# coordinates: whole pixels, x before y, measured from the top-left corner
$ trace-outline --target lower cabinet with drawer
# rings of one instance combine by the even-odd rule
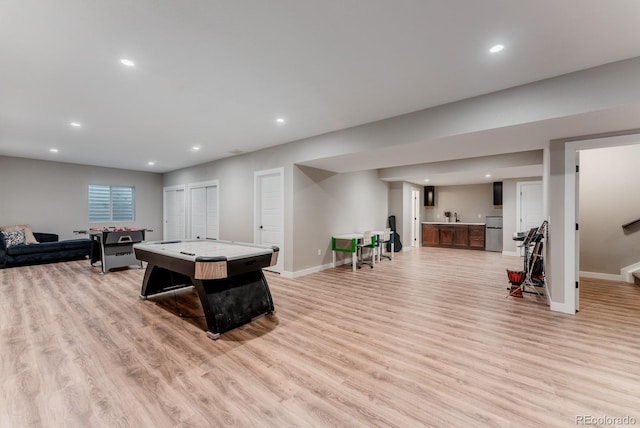
[[[481,225],[469,225],[469,248],[484,250],[485,248],[485,226]]]

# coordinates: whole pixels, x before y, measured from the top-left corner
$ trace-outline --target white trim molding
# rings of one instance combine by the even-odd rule
[[[521,257],[522,256],[519,251],[502,251],[502,255],[507,256]]]
[[[550,301],[550,310],[553,311],[559,312],[572,315],[575,315],[575,305],[570,305],[566,303],[561,303]]]
[[[294,279],[305,276],[311,274],[320,272],[329,269],[334,268],[332,263],[322,265],[316,266],[298,271],[292,272],[287,272],[285,277],[292,279]]]
[[[624,281],[622,275],[615,274],[611,274],[596,272],[580,271],[580,277],[590,278],[597,279],[613,281]]]
[[[621,267],[620,275],[622,279],[620,280],[622,281],[630,283],[634,283],[634,281],[633,272],[640,271],[640,262],[627,266],[622,268]]]

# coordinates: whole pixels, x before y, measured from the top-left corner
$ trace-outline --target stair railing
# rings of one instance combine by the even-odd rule
[[[640,225],[640,219],[638,219],[622,225],[622,229],[626,232],[630,232],[633,227]]]

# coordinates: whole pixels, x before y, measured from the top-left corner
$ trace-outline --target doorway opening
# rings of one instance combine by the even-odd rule
[[[420,190],[412,189],[412,208],[411,243],[411,247],[419,247],[420,245]]]
[[[596,203],[605,209],[605,215],[598,214],[592,203],[584,195],[591,192],[587,186],[587,175],[593,173],[585,168],[584,161],[594,154],[598,156],[597,163],[600,168],[607,168],[606,172],[600,171],[593,174],[593,179],[602,181],[606,176],[612,177],[622,170],[619,160],[610,162],[601,154],[588,151],[593,149],[619,148],[623,146],[637,148],[640,144],[640,134],[626,135],[568,142],[565,143],[564,235],[565,245],[565,254],[564,286],[565,302],[563,311],[573,313],[580,309],[580,294],[579,279],[581,271],[581,252],[585,259],[585,263],[590,263],[594,266],[605,266],[588,254],[595,248],[612,248],[612,240],[619,238],[622,230],[622,216],[615,219],[612,214],[615,210],[620,213],[619,203],[613,206],[601,199],[605,196],[609,197],[616,192],[611,189],[600,193],[600,200]],[[597,225],[601,228],[610,224],[613,232],[605,238],[594,244],[593,238],[586,233],[591,227],[587,218],[599,218]],[[629,217],[638,218],[640,213],[631,208],[623,208]],[[605,272],[604,275],[611,275],[612,280],[615,274]],[[636,156],[627,160],[631,161],[638,160]],[[616,183],[621,184],[625,181],[617,179]],[[627,182],[638,182],[627,178]],[[634,197],[630,193],[626,199]],[[619,274],[617,280],[623,280]],[[605,269],[611,271],[610,267]]]

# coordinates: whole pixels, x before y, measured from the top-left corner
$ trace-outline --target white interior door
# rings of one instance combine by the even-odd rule
[[[412,234],[411,247],[419,247],[420,243],[420,190],[412,190]]]
[[[528,232],[531,228],[538,227],[543,223],[543,189],[541,180],[532,182],[520,182],[517,184],[519,201],[518,206],[518,231],[523,231]]]
[[[575,221],[576,225],[575,232],[575,279],[576,283],[575,294],[575,310],[579,311],[579,299],[580,291],[579,287],[580,269],[580,247],[579,214],[579,205],[580,171],[580,152],[576,150],[576,162],[575,185]]]
[[[164,195],[163,200],[164,210],[164,227],[163,240],[180,240],[185,238],[185,207],[186,203],[185,196],[185,190],[184,186],[178,186],[174,187],[168,187],[164,188]]]
[[[190,214],[189,233],[190,239],[218,239],[218,220],[219,216],[218,207],[218,188],[217,183],[198,183],[189,185],[189,207]]]
[[[255,226],[254,239],[255,243],[266,245],[273,245],[279,247],[279,252],[277,264],[268,269],[277,272],[282,272],[284,256],[283,248],[284,240],[284,200],[283,169],[275,169],[277,170],[260,171],[255,173]]]

